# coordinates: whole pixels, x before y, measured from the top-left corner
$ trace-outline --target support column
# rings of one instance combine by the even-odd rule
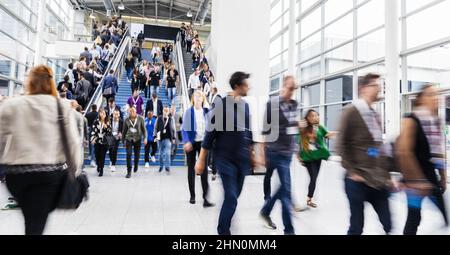
[[[386,80],[385,99],[386,109],[390,109],[385,113],[386,123],[386,137],[388,141],[390,141],[399,135],[400,131],[401,106],[400,87],[399,80],[400,82],[399,67],[400,62],[399,59],[399,28],[398,24],[399,16],[398,17],[399,9],[399,0],[385,0],[385,17],[386,43],[386,56],[385,60],[386,70]]]
[[[290,0],[289,5],[289,33],[288,64],[288,74],[291,75],[295,75],[295,65],[296,57],[297,55],[295,54],[296,50],[295,33],[297,32],[296,29],[296,16],[295,18],[296,11],[295,9],[296,5],[296,1],[294,0]]]
[[[41,64],[42,64],[42,58],[44,54],[43,43],[43,41],[45,33],[45,22],[47,9],[46,6],[46,0],[38,0],[39,2],[38,6],[37,21],[36,39],[35,48],[35,53],[34,64],[35,66]]]

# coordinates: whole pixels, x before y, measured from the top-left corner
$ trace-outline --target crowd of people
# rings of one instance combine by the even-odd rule
[[[253,139],[250,107],[244,98],[248,96],[250,75],[243,72],[234,72],[229,81],[232,92],[222,97],[213,83],[214,79],[204,55],[189,80],[189,95],[192,105],[180,116],[172,99],[179,86],[179,76],[171,60],[170,46],[166,44],[160,61],[157,48],[151,63],[132,51],[125,64],[133,93],[128,100],[125,113],[116,103],[114,93],[103,93],[109,102],[105,108],[95,105],[85,118],[81,113],[88,97],[79,92],[89,94],[95,87],[91,81],[99,78],[98,62],[86,49],[74,71],[68,72],[64,82],[56,86],[51,68],[39,65],[31,70],[25,88],[27,95],[10,99],[0,98],[0,119],[10,124],[0,126],[1,170],[5,176],[8,189],[21,207],[25,220],[26,234],[42,234],[49,214],[55,209],[61,185],[67,175],[67,158],[62,154],[63,144],[59,130],[58,98],[69,98],[70,92],[76,99],[64,104],[62,108],[70,146],[70,156],[80,172],[83,168],[83,149],[89,142],[91,159],[95,158],[98,176],[103,177],[107,152],[111,158],[111,171],[115,171],[119,143],[125,144],[127,156],[127,178],[139,171],[141,144],[145,145],[145,169],[151,161],[156,162],[155,155],[159,151],[159,172],[170,172],[172,160],[180,141],[186,154],[189,192],[189,203],[196,204],[195,184],[196,174],[201,176],[203,207],[208,208],[216,205],[209,200],[209,171],[220,174],[224,192],[224,198],[216,231],[221,235],[230,235],[232,222],[246,178],[257,166],[267,169],[262,187],[265,202],[260,211],[260,216],[267,228],[278,229],[272,218],[274,205],[280,200],[284,234],[295,235],[291,211],[304,209],[294,205],[291,196],[291,162],[296,158],[307,170],[310,176],[306,205],[311,208],[318,208],[314,198],[318,175],[324,160],[328,160],[331,154],[327,147],[326,139],[336,139],[338,154],[342,159],[342,167],[346,170],[345,191],[350,207],[350,224],[347,233],[351,235],[362,235],[364,223],[364,202],[373,206],[387,235],[393,229],[388,198],[391,192],[406,191],[408,214],[404,230],[405,235],[415,235],[421,220],[421,203],[428,196],[441,212],[446,226],[448,221],[443,194],[446,190],[447,176],[443,138],[438,115],[439,99],[437,89],[431,85],[424,86],[418,95],[414,110],[403,118],[401,133],[394,145],[384,142],[380,116],[371,106],[378,101],[381,88],[381,76],[373,73],[360,77],[358,86],[359,98],[343,110],[338,133],[328,131],[320,122],[319,114],[312,109],[303,116],[299,116],[299,102],[293,99],[298,86],[294,76],[285,76],[279,96],[272,97],[266,104],[262,135],[265,141],[257,143]],[[190,26],[182,26],[182,39],[187,51],[194,55],[196,34]],[[117,81],[113,71],[104,80],[103,91],[118,91]],[[157,95],[160,85],[168,89],[171,105],[164,105]],[[271,179],[276,169],[281,186],[272,193]],[[392,171],[399,171],[404,175],[401,183],[391,178]],[[101,35],[116,32],[117,26],[113,23]],[[142,95],[151,98],[145,105]],[[135,46],[141,51],[142,42],[138,42]],[[109,48],[105,42],[102,52]]]

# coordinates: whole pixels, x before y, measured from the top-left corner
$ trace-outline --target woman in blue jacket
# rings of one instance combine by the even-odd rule
[[[203,106],[205,98],[202,92],[196,90],[192,97],[192,107],[186,110],[183,117],[182,133],[184,146],[184,150],[187,156],[188,172],[188,179],[190,194],[191,196],[190,201],[191,205],[196,203],[195,196],[195,170],[196,158],[201,149],[201,144],[204,138],[206,131],[206,116],[209,110]],[[203,171],[201,178],[203,193],[204,204],[203,205],[205,208],[215,206],[207,200],[207,197],[209,188],[208,179],[208,171]]]

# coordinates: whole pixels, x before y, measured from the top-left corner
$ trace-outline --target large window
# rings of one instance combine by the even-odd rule
[[[286,71],[286,58],[289,48],[288,28],[294,26],[297,32],[295,43],[297,77],[301,85],[299,98],[302,113],[312,107],[321,113],[321,121],[331,130],[337,129],[337,119],[343,106],[356,99],[358,91],[357,86],[358,77],[373,71],[384,76],[388,73],[385,67],[386,34],[385,23],[385,0],[298,0],[294,6],[285,7],[290,1],[273,1],[272,3],[272,20],[271,57],[272,77],[278,77]],[[380,97],[389,89],[398,89],[403,93],[415,92],[427,83],[435,84],[441,88],[450,88],[450,31],[445,24],[450,24],[450,0],[407,0],[399,2],[399,44],[400,48],[399,59],[402,64],[399,68],[399,84],[384,84]],[[296,8],[296,24],[286,24],[288,19],[282,18],[289,14],[288,8]],[[384,128],[385,104],[383,100],[376,106],[382,115]],[[272,85],[272,90],[277,86]]]

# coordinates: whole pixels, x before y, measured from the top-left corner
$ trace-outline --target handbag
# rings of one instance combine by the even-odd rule
[[[66,159],[67,171],[67,176],[63,182],[57,206],[58,209],[71,210],[78,209],[80,205],[84,199],[88,199],[88,195],[89,183],[87,176],[84,172],[78,176],[75,175],[77,170],[73,161],[70,154],[69,148],[67,131],[65,123],[65,117],[63,112],[62,103],[58,98],[57,105],[58,103],[58,119],[61,136],[63,147],[63,151],[65,155]]]
[[[105,89],[103,93],[103,96],[109,96],[113,94],[113,89],[114,88],[110,87],[106,89]]]
[[[108,135],[105,137],[106,143],[107,144],[109,148],[114,147],[116,143],[116,141],[115,137],[111,134],[112,135]]]

